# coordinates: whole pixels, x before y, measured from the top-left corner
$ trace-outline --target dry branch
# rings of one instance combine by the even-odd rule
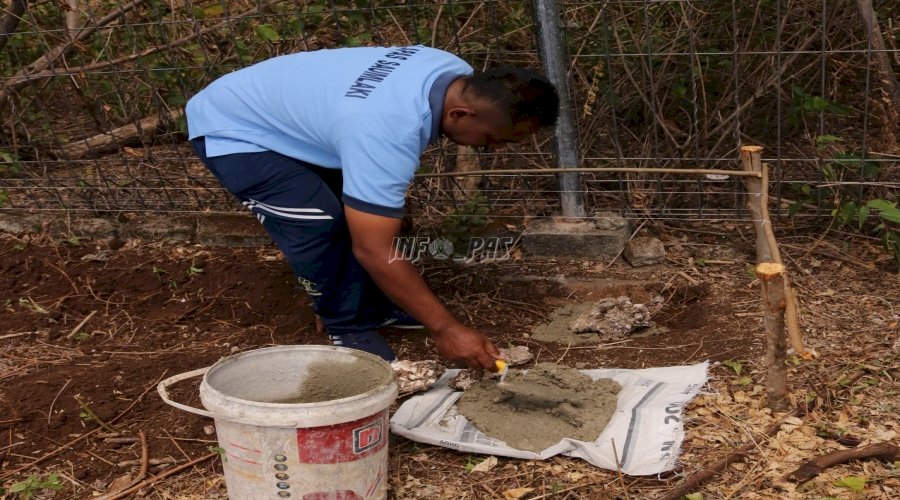
[[[67,66],[66,68],[37,71],[26,74],[14,76],[4,79],[5,85],[15,87],[25,83],[32,82],[42,79],[57,76],[77,75],[92,72],[133,61],[156,53],[165,50],[169,50],[184,45],[193,40],[228,25],[233,20],[229,19],[207,27],[173,41],[168,42],[164,45],[157,46],[113,60],[103,61],[77,66]],[[237,18],[241,18],[253,15],[258,12],[259,6],[241,13]]]
[[[699,486],[732,464],[744,459],[749,454],[759,447],[759,443],[751,442],[743,445],[729,453],[724,457],[705,469],[688,477],[682,484],[660,496],[656,500],[677,500],[690,493],[695,491]],[[785,416],[778,421],[770,425],[762,434],[766,437],[770,437],[776,434],[783,424],[790,418],[799,416],[803,413],[800,408],[796,408],[791,414]]]
[[[826,468],[836,465],[843,464],[852,460],[868,459],[873,458],[885,461],[892,461],[897,459],[900,452],[898,446],[888,443],[879,443],[859,448],[834,451],[818,457],[806,463],[787,476],[786,479],[798,482],[806,482],[819,474]]]
[[[57,455],[70,448],[79,442],[89,437],[99,433],[102,427],[98,427],[77,437],[42,456],[35,459],[15,469],[5,471],[0,474],[0,482],[13,476],[18,473],[43,462]],[[150,390],[154,389],[157,385],[169,371],[165,370],[156,381],[151,384],[136,398],[132,402],[129,406],[109,421],[109,424],[113,424],[119,420],[134,408]],[[115,432],[116,436],[121,433]]]
[[[133,0],[132,2],[122,5],[90,26],[86,27],[78,32],[77,36],[51,49],[45,54],[20,70],[14,75],[4,80],[3,86],[0,90],[0,111],[5,106],[11,91],[31,80],[30,74],[43,70],[49,67],[58,59],[67,53],[97,30],[111,23],[135,8],[146,0]]]
[[[740,177],[753,177],[760,178],[762,174],[755,172],[715,169],[670,168],[618,167],[605,167],[601,168],[593,167],[576,167],[572,168],[541,168],[519,169],[500,169],[476,170],[465,172],[444,172],[421,174],[417,174],[416,178],[450,177],[480,175],[489,175],[493,176],[523,174],[534,175],[576,172],[607,173],[665,173],[695,175],[722,175]]]
[[[181,465],[168,470],[110,496],[103,500],[117,500],[125,497],[147,486],[188,468],[218,456],[218,452],[213,452]]]
[[[748,455],[761,446],[754,440],[735,449],[708,467],[690,476],[681,484],[657,498],[656,500],[677,500],[690,493],[696,491],[699,486],[719,473],[731,464],[742,460]],[[767,427],[762,433],[762,437],[768,438],[773,436],[780,430],[782,425],[790,419],[804,415],[807,411],[806,405],[795,407],[793,411]],[[861,369],[848,378],[846,383],[841,386],[844,391],[850,391],[855,382],[870,371]]]
[[[95,136],[73,142],[54,152],[57,157],[68,159],[79,159],[91,153],[103,152],[120,146],[127,141],[144,136],[153,132],[163,124],[174,120],[184,114],[183,108],[178,108],[167,112],[145,118],[134,123],[117,128]]]

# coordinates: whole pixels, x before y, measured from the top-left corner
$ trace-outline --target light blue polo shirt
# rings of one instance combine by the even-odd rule
[[[190,140],[204,135],[208,157],[269,150],[326,168],[343,169],[343,203],[358,210],[391,217],[402,217],[406,189],[413,178],[425,147],[438,139],[444,98],[448,86],[459,77],[472,74],[472,68],[461,59],[447,52],[422,46],[407,47],[326,49],[276,57],[223,76],[188,100],[186,112]]]

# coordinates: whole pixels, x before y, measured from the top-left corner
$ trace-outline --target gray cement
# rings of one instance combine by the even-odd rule
[[[284,398],[261,402],[285,404],[315,403],[335,400],[363,394],[377,387],[379,382],[383,379],[383,373],[381,368],[367,361],[359,361],[351,363],[331,363],[325,362],[311,363],[307,368],[308,374],[302,381],[296,393]]]
[[[607,425],[616,407],[620,385],[609,379],[594,380],[574,369],[550,363],[539,363],[527,371],[511,370],[503,383],[499,384],[495,379],[485,379],[475,383],[464,392],[457,404],[458,411],[483,433],[516,449],[539,452],[566,438],[594,442]]]

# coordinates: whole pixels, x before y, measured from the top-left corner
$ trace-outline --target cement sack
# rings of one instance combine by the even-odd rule
[[[463,452],[537,460],[543,460],[559,454],[583,459],[598,467],[615,471],[620,470],[629,475],[654,475],[669,471],[675,467],[684,435],[682,408],[701,390],[707,380],[708,361],[697,365],[639,369],[593,369],[580,371],[594,379],[611,378],[623,386],[618,395],[616,410],[607,426],[594,442],[565,439],[539,453],[512,448],[483,434],[457,412],[455,403],[463,393],[448,386],[448,381],[460,370],[448,370],[428,392],[411,398],[404,402],[391,418],[391,431],[411,440],[445,447]]]

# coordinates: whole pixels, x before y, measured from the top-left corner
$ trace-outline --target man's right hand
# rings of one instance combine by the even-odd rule
[[[469,368],[496,371],[495,361],[501,357],[499,351],[490,339],[478,332],[461,324],[458,324],[439,332],[432,332],[431,336],[438,351],[447,359],[464,365]]]

